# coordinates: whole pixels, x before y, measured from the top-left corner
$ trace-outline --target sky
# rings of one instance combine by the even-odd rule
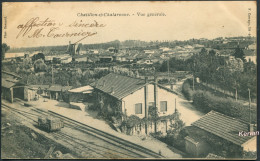
[[[70,40],[73,44],[81,39],[80,43],[89,44],[105,42],[116,40],[124,41],[125,40],[141,40],[145,41],[166,40],[187,40],[193,38],[205,38],[212,39],[218,37],[247,36],[250,32],[251,36],[256,36],[256,2],[252,1],[195,1],[188,1],[134,2],[111,2],[6,2],[2,4],[3,9],[2,28],[2,42],[8,44],[11,48],[16,47],[29,47],[46,46],[67,45]],[[68,27],[75,22],[86,24],[103,24],[103,27],[88,27]],[[123,14],[129,14],[129,16],[79,16],[86,13],[90,13],[99,15],[108,13]],[[46,19],[53,23],[48,26],[41,26]],[[151,13],[160,13],[165,16],[146,16]],[[60,35],[68,33],[71,37],[54,37],[54,35]],[[24,36],[20,35],[27,29],[31,29]],[[34,26],[30,27],[30,20],[34,20]],[[146,15],[144,16],[138,16],[138,12]],[[78,35],[73,34],[78,32]]]

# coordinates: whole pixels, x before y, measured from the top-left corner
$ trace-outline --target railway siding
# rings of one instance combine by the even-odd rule
[[[66,132],[64,128],[62,131],[53,133],[47,133],[36,129],[41,135],[45,135],[57,141],[63,145],[71,144],[71,147],[68,147],[70,150],[77,149],[78,153],[74,153],[80,158],[162,158],[164,157],[148,149],[141,146],[120,138],[107,133],[84,124],[61,115],[54,112],[44,110],[33,107],[28,107],[24,108],[16,107],[2,103],[2,107],[10,110],[18,116],[22,117],[25,120],[31,124],[31,128],[35,128],[35,124],[37,124],[37,118],[40,116],[45,116],[50,115],[61,118],[65,123]],[[79,132],[83,134],[88,138],[88,137],[101,141],[103,146],[99,146],[99,144],[91,143],[90,142],[74,136],[66,133],[72,130]],[[86,151],[88,151],[86,155]]]

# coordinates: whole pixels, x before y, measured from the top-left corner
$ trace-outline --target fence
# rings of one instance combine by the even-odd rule
[[[145,122],[141,122],[143,123],[138,124],[133,127],[122,126],[122,132],[128,135],[146,135],[146,133]],[[162,133],[162,135],[166,135],[168,130],[172,129],[171,124],[172,126],[172,121],[168,120],[160,120],[162,121],[157,121],[156,126],[156,131]],[[149,121],[147,125],[147,130],[148,134],[153,133],[155,133],[155,123],[153,121]]]

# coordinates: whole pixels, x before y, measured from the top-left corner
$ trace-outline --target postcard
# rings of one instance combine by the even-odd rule
[[[257,130],[257,48],[256,20],[257,6],[256,1],[113,1],[51,2],[2,2],[1,107],[1,159],[174,159],[225,159],[257,159],[257,138],[259,134]]]

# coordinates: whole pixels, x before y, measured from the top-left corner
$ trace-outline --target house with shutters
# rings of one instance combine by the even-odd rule
[[[114,111],[120,112],[128,116],[134,115],[140,118],[148,117],[148,110],[150,106],[155,106],[158,108],[158,112],[159,116],[164,116],[169,115],[174,113],[175,109],[175,98],[177,97],[177,93],[172,90],[161,85],[157,83],[156,79],[153,81],[148,81],[148,79],[142,79],[119,75],[120,74],[110,73],[91,84],[96,94],[97,100],[103,102],[104,106],[103,108],[108,108],[108,111]],[[106,103],[106,99],[113,103],[117,101],[117,108],[110,103]]]
[[[116,122],[119,122],[116,126],[116,128],[121,128],[121,132],[125,133],[128,135],[145,135],[151,133],[160,131],[163,135],[167,135],[167,131],[171,129],[173,121],[169,119],[176,111],[176,99],[178,94],[171,89],[168,88],[157,83],[157,77],[153,80],[143,79],[120,75],[115,73],[111,73],[90,84],[94,88],[93,95],[96,99],[96,103],[95,108],[99,109],[103,116],[117,120]],[[147,120],[151,117],[151,113],[149,111],[150,108],[154,110],[157,106],[157,116],[161,119],[155,124],[152,120],[151,122],[136,124],[132,127],[126,126],[122,127],[120,123],[122,121],[128,118],[135,118],[135,120],[141,119],[142,120]]]

